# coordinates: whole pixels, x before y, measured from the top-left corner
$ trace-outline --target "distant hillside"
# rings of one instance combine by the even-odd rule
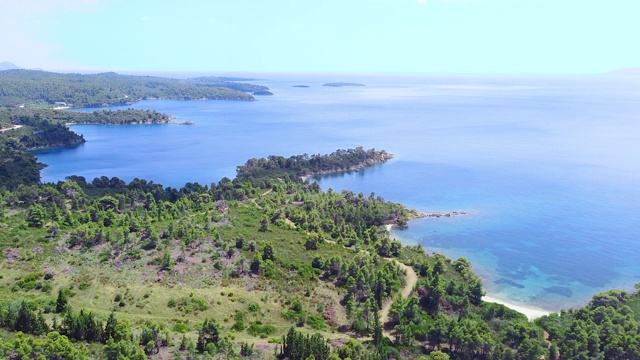
[[[51,72],[30,70],[8,70],[0,72],[0,106],[8,106],[26,103],[37,104],[58,104],[62,106],[81,107],[98,107],[116,105],[128,105],[143,99],[170,99],[189,100],[194,99],[255,100],[251,95],[241,91],[227,87],[215,86],[203,86],[193,81],[147,76],[122,75],[111,72],[98,74],[64,74]]]
[[[621,69],[618,69],[605,73],[606,75],[623,76],[627,76],[640,77],[640,68],[625,68]]]
[[[21,69],[17,66],[16,65],[10,62],[6,62],[6,61],[0,63],[0,71],[7,70]]]

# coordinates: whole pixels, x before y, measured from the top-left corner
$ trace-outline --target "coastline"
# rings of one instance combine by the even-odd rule
[[[517,303],[501,298],[497,295],[488,293],[482,297],[482,301],[491,303],[495,303],[503,305],[508,308],[516,311],[525,315],[530,321],[550,314],[554,312],[530,305]],[[449,214],[423,213],[418,213],[423,216],[417,218],[432,217],[438,217],[444,216],[449,217],[453,214],[460,215],[465,215],[468,213],[462,212],[454,212]],[[385,227],[390,236],[391,232],[395,225],[393,224],[386,224]]]

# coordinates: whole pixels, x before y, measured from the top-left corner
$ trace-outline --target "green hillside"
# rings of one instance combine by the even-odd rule
[[[640,296],[619,291],[600,294],[584,309],[565,311],[529,323],[525,316],[503,306],[482,301],[483,287],[466,259],[451,260],[441,255],[430,256],[419,246],[404,246],[390,237],[385,225],[403,225],[420,214],[371,194],[321,191],[317,183],[304,182],[291,174],[310,174],[319,169],[312,159],[331,164],[334,171],[373,165],[383,152],[358,148],[310,157],[252,159],[237,170],[245,176],[204,186],[190,182],[178,190],[136,178],[128,184],[117,178],[98,177],[90,182],[78,176],[56,184],[23,185],[0,192],[0,326],[3,330],[0,353],[5,358],[103,358],[110,359],[181,358],[398,359],[402,358],[461,359],[636,359],[640,353],[638,324]]]

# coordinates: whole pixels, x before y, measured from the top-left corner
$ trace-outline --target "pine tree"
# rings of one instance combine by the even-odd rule
[[[62,313],[66,311],[68,306],[68,300],[62,290],[59,290],[57,299],[55,312],[58,313]]]
[[[373,315],[374,320],[373,339],[373,343],[378,353],[378,354],[382,354],[384,337],[382,325],[379,313],[377,309],[375,309]]]
[[[115,338],[116,336],[116,327],[118,322],[114,315],[114,312],[111,312],[105,325],[104,330],[102,334],[102,342],[105,343],[110,339],[108,338]]]

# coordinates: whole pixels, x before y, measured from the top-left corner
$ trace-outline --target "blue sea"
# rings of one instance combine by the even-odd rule
[[[164,125],[99,126],[78,124],[71,128],[89,140],[81,146],[37,152],[39,160],[49,165],[42,172],[43,182],[55,182],[73,174],[87,177],[116,176],[130,182],[135,176],[177,188],[190,181],[206,184],[235,176],[235,167],[254,157],[325,153],[358,146],[387,150],[396,156],[391,162],[359,172],[315,178],[323,188],[376,194],[424,212],[466,212],[462,217],[416,219],[405,229],[395,229],[391,234],[408,244],[421,244],[428,253],[441,252],[452,258],[465,257],[471,261],[489,295],[519,304],[551,310],[585,305],[593,294],[613,288],[632,290],[640,274],[640,79],[605,76],[581,77],[519,77],[260,73],[243,75],[261,79],[254,83],[268,86],[275,95],[260,97],[254,102],[145,100],[130,106],[139,109],[154,109],[175,116],[178,121],[194,120],[194,126]],[[367,85],[359,87],[324,87],[326,82],[352,82]],[[176,78],[196,74],[173,74]]]

